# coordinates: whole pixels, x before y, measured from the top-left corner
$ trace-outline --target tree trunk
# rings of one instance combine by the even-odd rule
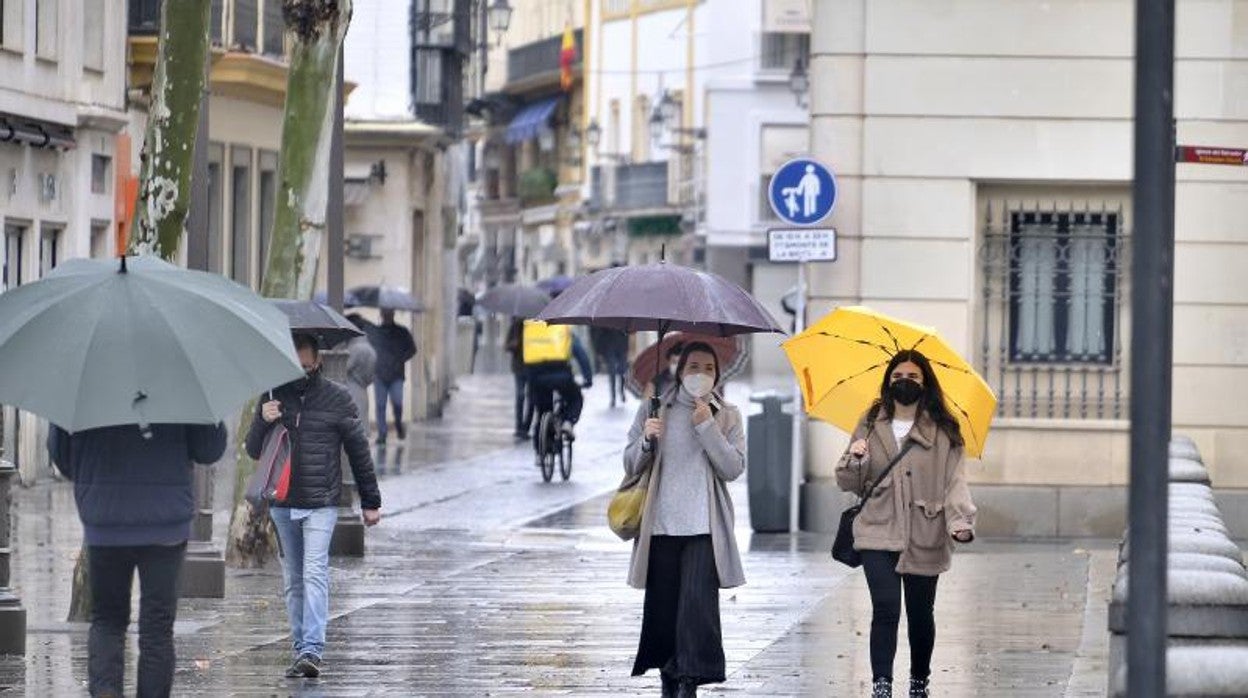
[[[163,0],[157,59],[151,87],[149,116],[141,158],[139,191],[134,230],[128,249],[132,254],[154,254],[171,261],[177,259],[190,202],[190,188],[202,93],[205,87],[211,0]],[[89,621],[92,607],[85,543],[80,550],[74,571],[69,621]],[[118,163],[117,167],[128,167],[129,163]]]
[[[334,94],[340,53],[351,16],[351,0],[283,0],[283,15],[292,43],[280,157],[280,177],[274,226],[265,269],[262,294],[268,298],[312,299],[326,227],[330,157],[337,100]],[[249,567],[260,566],[271,557],[276,547],[268,517],[256,515],[244,497],[246,483],[257,466],[242,447],[255,409],[254,401],[243,412],[236,438],[237,465],[234,504],[226,557],[231,566]]]
[[[139,199],[136,208],[136,222],[130,248],[133,253],[158,255],[167,260],[176,260],[190,203],[190,187],[201,100],[206,78],[205,71],[209,41],[210,0],[163,0],[158,57],[153,76],[150,106],[140,167]]]

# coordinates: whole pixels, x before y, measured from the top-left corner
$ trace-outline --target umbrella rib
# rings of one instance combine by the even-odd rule
[[[971,431],[971,435],[978,447],[982,447],[983,443],[981,441],[968,412],[953,398],[947,394],[943,394],[943,398],[949,403],[951,403],[958,413],[964,417],[967,427]]]
[[[875,348],[880,349],[887,356],[891,359],[895,352],[890,351],[887,346],[866,340],[838,335],[825,331],[819,331],[818,334],[831,338]]]
[[[818,402],[822,402],[826,398],[839,387],[849,382],[878,369],[887,366],[889,362],[881,362],[865,369],[857,373],[840,380],[833,385],[820,396],[818,400],[812,400],[812,405]]]
[[[885,324],[876,319],[876,322],[880,328],[892,341],[894,345],[894,353],[898,353],[902,351],[900,343],[898,340],[888,328]]]

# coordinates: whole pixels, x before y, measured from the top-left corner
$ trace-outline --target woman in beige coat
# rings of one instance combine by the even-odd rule
[[[949,569],[954,542],[969,543],[974,539],[975,508],[966,481],[962,441],[958,424],[950,413],[938,381],[927,358],[917,351],[903,351],[894,356],[886,369],[879,400],[867,411],[836,471],[839,487],[861,496],[872,482],[879,480],[854,523],[855,549],[860,551],[873,605],[870,650],[873,673],[873,698],[891,698],[903,587],[911,650],[910,697],[929,697],[930,664],[935,642],[934,605],[938,576]],[[887,475],[880,479],[889,464],[904,448],[908,448]]]
[[[635,541],[629,583],[646,591],[642,630],[632,675],[639,676],[651,669],[660,669],[664,696],[696,696],[698,685],[721,682],[726,678],[719,609],[719,589],[739,586],[745,582],[733,532],[735,512],[725,484],[739,477],[745,469],[745,441],[740,411],[714,394],[720,380],[719,361],[710,345],[694,342],[683,347],[676,373],[680,384],[665,392],[659,418],[649,418],[648,405],[642,406],[633,425],[625,455],[625,470],[630,479],[650,474],[639,534]]]

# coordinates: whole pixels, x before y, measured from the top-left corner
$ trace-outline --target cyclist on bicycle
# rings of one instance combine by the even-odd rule
[[[562,429],[567,438],[574,439],[574,426],[579,419],[583,408],[582,386],[587,389],[592,386],[592,370],[588,354],[569,326],[563,325],[549,325],[541,321],[530,320],[525,322],[522,337],[523,360],[529,377],[529,395],[535,409],[536,423],[540,423],[540,416],[553,410],[554,392],[558,392],[563,402]],[[570,362],[574,358],[584,379],[583,384],[577,385]]]

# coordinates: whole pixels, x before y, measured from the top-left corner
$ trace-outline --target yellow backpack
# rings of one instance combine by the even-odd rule
[[[536,320],[526,320],[523,329],[522,348],[523,364],[529,365],[552,362],[568,362],[572,357],[572,329],[566,325],[552,325]]]

